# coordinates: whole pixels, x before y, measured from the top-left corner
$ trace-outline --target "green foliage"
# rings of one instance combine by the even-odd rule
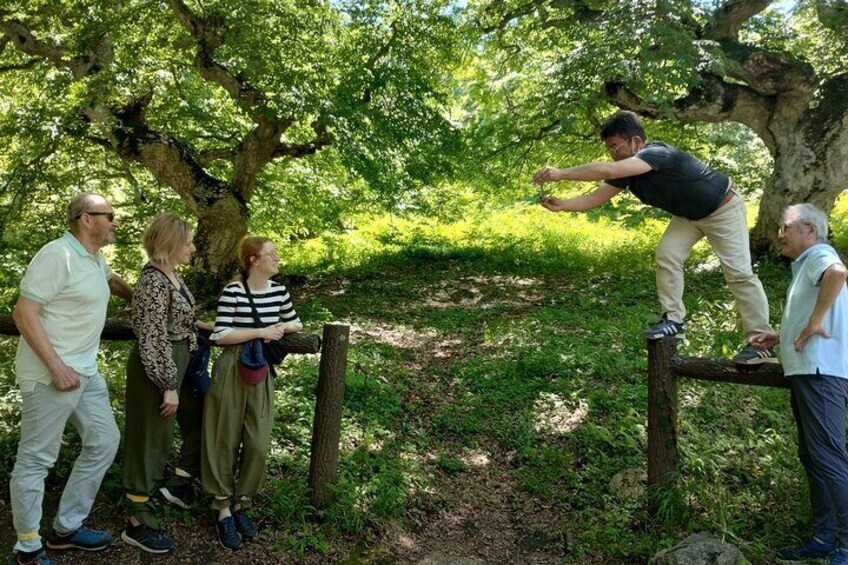
[[[458,30],[458,16],[447,0],[404,2],[297,2],[217,0],[185,3],[222,42],[214,54],[216,61],[237,78],[261,92],[268,111],[291,122],[281,142],[302,145],[316,138],[315,121],[325,124],[332,144],[315,156],[277,159],[260,171],[255,223],[283,238],[312,236],[328,228],[342,230],[353,214],[415,205],[423,190],[451,171],[463,145],[459,133],[446,117],[454,70],[460,60],[466,39]],[[0,52],[0,67],[11,80],[0,81],[0,237],[14,252],[31,226],[61,226],[61,209],[71,194],[84,190],[105,193],[132,212],[130,222],[141,224],[163,208],[198,216],[193,199],[183,194],[187,209],[151,173],[124,155],[120,159],[109,134],[115,121],[92,122],[90,115],[101,107],[118,108],[150,96],[143,119],[156,132],[169,136],[211,176],[230,183],[235,169],[230,159],[203,159],[205,153],[235,148],[256,125],[249,109],[200,72],[195,63],[197,45],[181,25],[171,5],[135,0],[116,4],[95,0],[76,0],[60,3],[12,1],[0,15],[4,22],[20,22],[46,47],[62,49],[62,61],[83,60],[96,52],[106,63],[82,79],[60,64],[23,53],[5,41]],[[49,239],[50,233],[28,240],[33,246]]]
[[[345,236],[298,242],[288,246],[287,267],[308,275],[308,285],[291,288],[299,314],[315,332],[323,321],[344,319],[353,326],[346,390],[339,473],[334,502],[320,513],[310,506],[306,482],[318,357],[292,356],[276,383],[276,414],[268,484],[256,502],[256,511],[280,533],[273,550],[280,560],[335,559],[378,543],[383,531],[410,527],[418,518],[437,519],[442,511],[467,501],[451,498],[450,485],[470,482],[488,497],[486,476],[515,486],[509,502],[527,534],[521,543],[551,551],[565,562],[640,562],[692,531],[715,531],[740,544],[751,562],[770,562],[774,549],[805,531],[806,502],[786,391],[686,381],[680,383],[680,463],[677,488],[653,494],[660,515],[653,521],[647,515],[648,494],[627,496],[611,491],[610,480],[622,470],[644,467],[647,442],[644,344],[639,331],[656,316],[652,255],[662,224],[649,215],[638,215],[624,202],[597,215],[566,216],[517,205],[480,220],[470,216],[451,224],[412,218],[373,218],[367,227]],[[729,294],[705,244],[698,245],[687,273],[688,342],[680,345],[683,354],[711,357],[729,357],[744,341]],[[5,377],[1,457],[11,467],[19,417],[10,364],[15,340],[4,340],[0,366]],[[101,362],[120,421],[126,344],[104,346]],[[765,261],[757,269],[769,293],[776,320],[789,275],[785,265]],[[67,474],[79,442],[71,432],[48,486],[59,485]],[[119,468],[115,467],[104,482],[104,497],[120,498]],[[843,201],[832,218],[836,242],[844,241]],[[191,518],[178,511],[166,519],[191,524]]]

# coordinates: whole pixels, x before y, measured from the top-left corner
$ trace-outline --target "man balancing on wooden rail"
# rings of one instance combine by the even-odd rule
[[[823,558],[832,553],[831,565],[848,565],[848,453],[846,449],[846,404],[848,400],[848,292],[845,285],[848,271],[834,248],[826,243],[828,232],[826,215],[811,204],[799,204],[786,208],[779,236],[782,254],[791,259],[793,277],[787,293],[780,334],[768,332],[753,337],[752,342],[756,347],[769,348],[781,342],[780,354],[784,373],[790,383],[792,408],[798,431],[799,457],[807,475],[812,509],[812,536],[800,545],[779,551],[778,558],[794,561],[811,558]]]
[[[614,162],[594,162],[564,169],[546,166],[534,175],[533,182],[537,184],[562,180],[603,181],[593,192],[566,200],[550,196],[541,199],[540,205],[554,212],[582,212],[600,207],[624,189],[628,189],[642,202],[669,212],[673,216],[656,251],[656,278],[660,304],[664,312],[661,319],[643,332],[647,339],[658,339],[668,336],[683,337],[686,310],[682,300],[684,287],[683,266],[695,244],[705,236],[720,261],[728,286],[735,298],[748,344],[734,358],[735,363],[747,365],[778,362],[771,349],[759,350],[750,345],[752,335],[771,331],[767,299],[760,281],[752,271],[745,206],[731,179],[677,148],[661,142],[647,141],[645,131],[636,113],[620,110],[604,124],[599,134]]]

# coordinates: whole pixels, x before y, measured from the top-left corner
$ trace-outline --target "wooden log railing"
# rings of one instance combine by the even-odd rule
[[[310,354],[321,353],[318,382],[316,393],[316,407],[311,445],[309,483],[311,491],[311,501],[314,507],[321,508],[330,503],[332,490],[329,486],[336,482],[337,474],[342,409],[349,337],[349,326],[341,324],[326,324],[324,328],[324,339],[315,334],[297,333],[287,334],[280,340],[290,354]],[[128,320],[116,318],[108,318],[101,334],[101,341],[134,341],[136,337]],[[19,331],[10,316],[0,316],[0,336],[20,336]]]
[[[649,491],[673,486],[677,472],[678,455],[677,450],[678,378],[682,377],[728,383],[781,388],[788,388],[789,384],[780,365],[766,364],[748,367],[741,367],[729,361],[676,356],[676,339],[671,337],[658,340],[648,340],[648,483]],[[649,510],[653,515],[657,509],[655,502],[649,502]]]

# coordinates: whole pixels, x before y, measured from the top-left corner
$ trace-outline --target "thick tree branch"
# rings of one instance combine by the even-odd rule
[[[15,20],[5,20],[0,22],[0,29],[15,47],[22,52],[32,56],[48,59],[57,67],[70,68],[70,61],[66,59],[62,50],[37,39],[22,23]]]
[[[730,39],[737,40],[740,27],[753,16],[760,13],[771,4],[774,0],[728,0],[713,13],[712,20],[705,28],[703,34],[704,38],[719,41]]]
[[[1,20],[0,29],[20,51],[32,56],[47,59],[57,67],[69,69],[76,80],[95,73],[112,62],[113,56],[113,51],[110,38],[106,35],[99,38],[96,43],[92,44],[88,52],[82,55],[69,58],[61,47],[55,46],[36,38],[32,33],[22,22],[15,20]]]
[[[117,124],[108,134],[110,145],[123,160],[139,162],[158,180],[172,187],[192,211],[198,216],[202,216],[203,209],[231,194],[228,185],[207,173],[195,159],[191,151],[175,137],[166,135],[149,127],[145,118],[145,111],[152,98],[151,92],[121,107],[110,109],[111,115]]]
[[[332,138],[328,132],[325,124],[320,122],[315,122],[311,125],[317,136],[308,143],[300,144],[282,144],[278,147],[273,156],[274,158],[285,157],[297,158],[316,153],[328,145],[332,143]]]
[[[222,87],[237,104],[251,116],[257,124],[268,120],[275,121],[276,117],[267,104],[267,99],[263,92],[253,86],[244,77],[229,70],[214,59],[214,53],[223,43],[223,22],[215,16],[201,16],[195,13],[181,0],[167,0],[181,25],[189,32],[196,42],[198,47],[195,59],[195,65],[203,78]]]
[[[698,121],[717,122],[730,120],[745,124],[757,133],[772,152],[776,146],[773,134],[770,130],[770,122],[774,105],[776,101],[773,97],[764,96],[743,85],[728,83],[713,75],[705,75],[700,86],[691,90],[687,95],[674,101],[672,105],[672,114],[682,121]],[[619,82],[609,82],[604,85],[607,96],[614,104],[652,118],[661,118],[663,114],[659,108],[645,103],[640,96]]]
[[[243,76],[232,72],[214,59],[215,52],[223,43],[223,21],[215,16],[201,16],[195,13],[181,0],[168,0],[168,4],[174,12],[179,22],[192,36],[197,44],[195,64],[201,77],[222,87],[236,104],[248,114],[256,125],[246,136],[232,156],[234,171],[232,182],[243,201],[249,200],[255,187],[256,178],[261,170],[274,156],[281,143],[281,137],[294,122],[292,117],[280,118],[268,104],[266,95],[254,86]]]
[[[298,158],[317,153],[319,151],[326,145],[314,140],[312,142],[301,144],[281,144],[278,148],[274,155],[275,158],[284,157]]]

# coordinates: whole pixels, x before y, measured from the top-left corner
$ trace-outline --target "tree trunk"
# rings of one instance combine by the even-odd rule
[[[195,237],[196,255],[192,263],[191,273],[187,276],[188,282],[199,302],[212,307],[222,287],[237,276],[239,267],[238,254],[239,243],[247,233],[248,217],[246,210],[232,197],[220,199],[206,207],[198,206],[199,221]]]
[[[771,125],[775,147],[773,153],[775,164],[773,177],[765,189],[760,205],[759,215],[751,239],[752,250],[758,255],[769,253],[778,254],[777,232],[782,222],[782,213],[788,205],[806,202],[812,203],[829,215],[839,194],[848,186],[848,95],[848,74],[829,80],[823,87],[822,97],[817,106],[807,109],[798,120],[780,120],[777,114]]]

